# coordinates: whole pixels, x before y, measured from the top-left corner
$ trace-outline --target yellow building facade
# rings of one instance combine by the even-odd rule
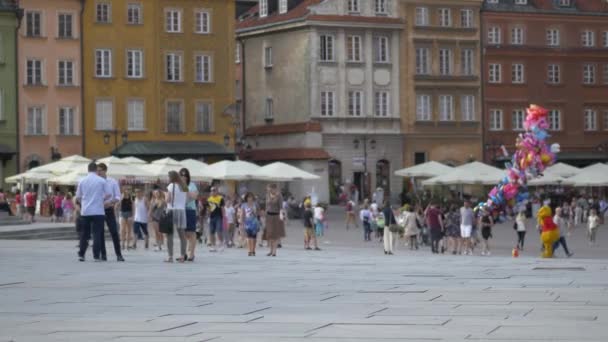
[[[235,8],[234,1],[216,0],[112,0],[94,0],[86,2],[84,13],[83,46],[85,155],[96,158],[113,154],[119,156],[134,155],[147,159],[168,156],[176,158],[221,159],[232,154],[234,143],[233,117],[223,112],[234,102],[234,18]]]

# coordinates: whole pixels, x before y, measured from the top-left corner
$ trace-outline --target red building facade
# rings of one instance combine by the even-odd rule
[[[512,153],[516,135],[522,130],[526,107],[533,102],[550,110],[550,142],[560,143],[562,150],[558,157],[561,161],[580,166],[608,161],[608,2],[599,0],[486,0],[482,14],[483,67],[484,81],[484,158],[486,162],[499,164],[503,158],[500,146],[504,144]]]

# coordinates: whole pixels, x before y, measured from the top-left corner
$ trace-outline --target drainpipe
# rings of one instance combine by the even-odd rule
[[[20,7],[15,10],[15,15],[17,19],[17,26],[14,34],[15,46],[15,50],[14,54],[16,67],[15,66],[16,94],[16,108],[15,106],[16,114],[16,152],[15,156],[16,160],[16,170],[17,174],[21,172],[20,155],[20,141],[19,137],[20,133],[20,108],[19,95],[20,91],[19,82],[19,58],[18,47],[19,49],[18,33],[21,26],[21,21],[23,17],[24,13]],[[0,180],[0,183],[4,181]]]
[[[487,139],[486,134],[485,122],[486,104],[484,96],[485,80],[485,51],[484,36],[483,13],[485,12],[482,3],[479,14],[479,18],[480,26],[479,24],[480,60],[480,90],[481,112],[480,122],[482,133],[481,145],[482,153],[482,161],[486,163],[486,153],[485,144]]]
[[[241,89],[239,90],[241,93],[241,115],[240,119],[241,121],[242,137],[245,137],[246,125],[246,82],[246,65],[245,40],[241,39],[238,39],[238,43],[240,44],[241,56]]]
[[[80,0],[81,6],[79,20],[79,27],[80,49],[80,89],[81,103],[80,118],[81,128],[80,132],[81,136],[81,152],[84,157],[85,153],[85,118],[84,95],[84,47],[83,43],[84,41],[83,20],[83,16],[85,4],[85,0]]]

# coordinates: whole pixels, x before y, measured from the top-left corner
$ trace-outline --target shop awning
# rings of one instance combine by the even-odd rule
[[[232,156],[235,154],[222,145],[208,141],[152,141],[148,142],[136,141],[123,144],[113,151],[112,155],[119,157],[133,156],[142,157],[143,159],[169,157],[176,159],[194,158],[195,159],[206,156]]]

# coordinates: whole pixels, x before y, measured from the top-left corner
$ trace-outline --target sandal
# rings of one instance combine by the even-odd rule
[[[167,258],[169,259],[165,259],[164,262],[167,263],[173,263],[173,259],[171,258]]]
[[[176,261],[180,263],[184,263],[186,260],[185,261],[184,257],[179,257],[181,258],[177,258]]]

